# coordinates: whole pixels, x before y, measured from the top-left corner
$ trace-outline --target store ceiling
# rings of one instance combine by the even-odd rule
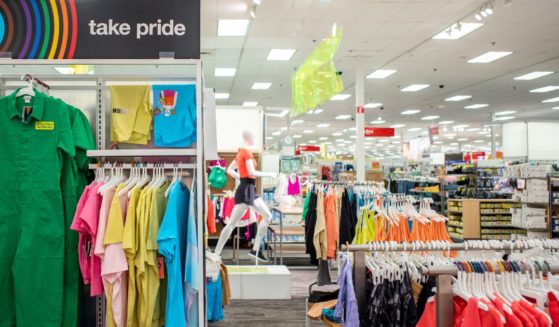
[[[456,22],[477,22],[473,15],[488,1],[472,0],[389,0],[381,1],[331,0],[265,0],[255,9],[256,19],[250,18],[251,0],[203,0],[202,5],[202,46],[206,84],[215,88],[218,93],[230,93],[230,99],[217,101],[221,105],[241,105],[246,101],[255,101],[267,111],[278,111],[291,105],[290,77],[318,42],[330,32],[334,22],[343,28],[343,39],[334,63],[343,76],[345,91],[352,96],[345,101],[331,101],[323,106],[324,111],[317,115],[304,115],[295,119],[303,119],[304,123],[290,127],[290,135],[303,135],[298,141],[302,143],[324,137],[333,142],[332,133],[353,126],[354,122],[334,120],[337,115],[346,114],[354,116],[355,109],[354,70],[356,60],[364,60],[366,75],[379,68],[396,69],[396,73],[384,79],[365,80],[365,102],[381,102],[384,108],[366,109],[367,123],[380,117],[387,122],[379,126],[406,124],[397,133],[403,132],[405,138],[421,135],[429,124],[439,121],[453,121],[475,128],[490,120],[490,113],[508,110],[518,111],[513,115],[518,120],[540,120],[559,119],[559,110],[551,110],[559,103],[542,103],[543,100],[559,96],[559,90],[546,93],[529,93],[535,88],[559,84],[559,0],[514,0],[507,6],[500,0],[492,2],[495,13],[482,21],[485,25],[458,40],[433,40],[432,37]],[[250,19],[250,25],[246,37],[217,37],[218,19]],[[466,61],[489,51],[510,51],[514,53],[492,63],[474,64]],[[298,50],[290,61],[267,61],[266,56],[271,48],[289,48]],[[551,75],[529,81],[518,81],[513,78],[533,71],[556,71]],[[457,133],[455,139],[444,139],[447,146],[458,138],[467,137],[469,142],[479,139],[487,140],[487,136],[464,130]],[[269,118],[268,129],[270,134],[289,124],[286,118]],[[214,68],[236,68],[235,77],[214,77]],[[430,84],[429,88],[416,92],[401,92],[400,89],[411,84]],[[253,82],[269,82],[273,84],[269,90],[251,90]],[[470,100],[446,103],[445,99],[455,95],[472,95]],[[465,111],[464,106],[478,103],[490,104],[486,108]],[[400,115],[403,110],[420,109],[420,113],[409,116]],[[439,119],[428,122],[419,118],[435,114]],[[331,127],[320,129],[315,127],[319,123],[329,123]],[[407,132],[412,127],[422,127],[421,131]],[[304,134],[302,130],[313,130],[313,134]],[[479,140],[474,146],[487,146]],[[454,133],[451,124],[448,133]]]

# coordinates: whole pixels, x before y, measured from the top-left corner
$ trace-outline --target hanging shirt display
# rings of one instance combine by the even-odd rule
[[[151,125],[152,117],[149,100],[150,87],[146,85],[116,85],[111,87],[111,142],[120,143],[147,144],[151,137]]]
[[[152,87],[154,110],[154,142],[156,146],[163,147],[190,147],[196,140],[196,90],[195,85],[153,85]]]

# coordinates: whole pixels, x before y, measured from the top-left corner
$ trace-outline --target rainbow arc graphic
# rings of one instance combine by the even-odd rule
[[[12,58],[23,59],[72,59],[75,54],[78,31],[78,20],[75,0],[0,0],[0,52],[12,52]]]

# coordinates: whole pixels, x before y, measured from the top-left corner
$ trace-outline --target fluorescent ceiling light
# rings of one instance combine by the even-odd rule
[[[514,78],[514,80],[532,80],[545,76],[555,73],[552,71],[534,71],[534,72],[519,76]]]
[[[277,136],[281,135],[281,131],[277,130],[279,131],[277,131],[273,133],[272,134],[272,135]]]
[[[548,100],[543,100],[542,103],[550,103],[559,102],[559,97],[554,97],[556,98],[546,99]]]
[[[373,72],[366,77],[368,79],[383,79],[397,72],[397,70],[387,69],[378,69]]]
[[[463,124],[461,125],[456,125],[452,128],[459,129],[463,129],[469,127],[469,125]]]
[[[470,105],[463,107],[466,109],[478,109],[490,106],[487,104],[472,104],[474,105]]]
[[[328,137],[319,137],[319,140],[328,140]]]
[[[377,142],[381,143],[385,143],[389,141],[388,139],[382,139]]]
[[[215,68],[214,75],[214,76],[219,77],[230,77],[234,76],[236,72],[236,68]]]
[[[441,141],[437,141],[433,142],[433,144],[436,144],[439,145],[444,143]]]
[[[368,103],[364,105],[364,109],[365,108],[369,109],[379,107],[383,105],[382,103]]]
[[[474,31],[484,25],[483,23],[457,23],[446,29],[442,31],[433,37],[433,39],[437,39],[454,40],[459,39],[464,36]]]
[[[317,127],[320,128],[326,128],[330,126],[330,124],[326,123],[320,123],[322,124],[318,124]]]
[[[272,61],[289,61],[292,57],[296,51],[295,49],[271,49],[268,54],[267,59],[267,60]]]
[[[270,136],[267,136],[266,138],[267,140],[271,140],[274,138]]]
[[[552,110],[559,110],[559,107],[552,107]]]
[[[381,124],[383,124],[387,121],[381,120],[373,120],[375,121],[371,121],[370,124],[378,125]]]
[[[304,130],[303,133],[306,134],[312,134],[313,132],[313,130]]]
[[[473,96],[469,95],[455,95],[457,96],[450,97],[445,99],[445,101],[452,102],[462,101],[464,100],[469,99]]]
[[[464,142],[464,141],[468,141],[468,138],[460,138],[458,139],[457,140],[457,141]]]
[[[300,124],[304,122],[304,120],[300,119],[296,120],[294,120],[290,123],[293,125]]]
[[[431,85],[425,84],[413,84],[408,86],[403,89],[400,90],[403,92],[415,92],[426,88],[430,86]]]
[[[502,121],[515,119],[517,117],[511,116],[499,116],[501,117],[497,117],[493,120],[498,121]]]
[[[230,95],[229,93],[215,93],[215,99],[218,100],[229,99]]]
[[[468,63],[490,63],[497,60],[509,55],[510,55],[514,52],[504,51],[490,51],[486,53],[472,59],[468,60]]]
[[[218,36],[244,36],[248,29],[249,24],[249,20],[245,20],[239,19],[235,20],[229,19],[222,19],[218,21]]]
[[[345,140],[343,139],[337,139],[334,141],[339,142],[345,142]]]
[[[349,115],[339,115],[334,118],[337,120],[346,120],[351,118],[353,116]]]
[[[431,116],[426,116],[421,118],[421,120],[434,120],[440,118],[440,116],[433,115]]]
[[[453,121],[440,121],[439,124],[442,125],[447,125],[452,124],[455,122]]]
[[[347,130],[351,131],[355,131],[356,129],[356,127],[352,127]]]
[[[266,90],[270,88],[272,84],[273,83],[263,82],[256,82],[252,85],[252,89],[255,90]]]
[[[395,124],[390,126],[392,128],[400,128],[405,127],[405,124]]]
[[[308,143],[313,144],[318,142],[315,140],[309,140]]]
[[[278,113],[266,113],[267,116],[272,117],[277,117],[282,118],[286,116],[289,112],[289,110],[284,110]]]
[[[547,87],[543,87],[536,89],[530,90],[531,93],[544,93],[554,91],[559,89],[559,86],[545,86]]]
[[[416,128],[411,128],[407,130],[410,132],[420,131],[422,129],[418,127],[414,127]]]
[[[352,96],[349,94],[337,94],[330,98],[330,100],[335,101],[340,101],[348,99],[348,98]]]
[[[419,110],[407,110],[400,113],[403,115],[413,115],[418,113],[422,111]]]
[[[243,102],[242,106],[245,107],[256,107],[258,104],[258,102],[252,101],[247,101]]]
[[[471,132],[479,131],[481,129],[479,128],[469,128],[467,129],[466,130],[466,131]]]
[[[298,139],[302,137],[302,135],[298,134],[296,134],[292,136],[294,139]]]
[[[314,112],[315,116],[316,115],[321,113],[325,110],[321,109],[315,109]]]
[[[483,143],[486,141],[482,140],[475,140],[472,142],[477,143]]]
[[[496,112],[495,114],[496,116],[507,115],[511,114],[516,113],[516,111],[508,110],[510,111],[506,111]]]
[[[331,135],[336,136],[341,136],[344,134],[340,132],[336,132]]]

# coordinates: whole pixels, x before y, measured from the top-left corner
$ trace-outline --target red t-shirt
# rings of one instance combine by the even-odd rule
[[[421,317],[416,326],[417,327],[429,327],[436,326],[437,324],[437,319],[436,308],[435,299],[436,298],[432,297],[428,299],[428,300],[423,313]]]
[[[559,326],[559,302],[555,295],[554,296],[553,292],[549,292],[548,294],[549,304],[549,313],[553,322],[554,327],[555,326]]]

